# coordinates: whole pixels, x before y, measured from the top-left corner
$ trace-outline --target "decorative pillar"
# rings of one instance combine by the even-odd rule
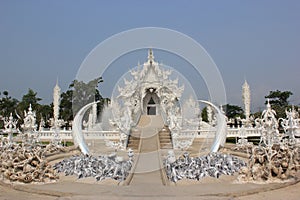
[[[60,92],[61,90],[59,86],[58,85],[58,80],[53,90],[53,111],[54,125],[55,129],[58,125],[59,113],[60,97]]]
[[[242,95],[244,106],[244,112],[246,120],[246,124],[247,123],[249,122],[250,110],[250,105],[251,99],[250,88],[246,80],[245,81],[242,87]]]
[[[60,96],[60,92],[61,90],[59,86],[58,85],[58,81],[57,81],[55,86],[53,90],[53,116],[54,122],[53,127],[54,125],[54,132],[52,140],[52,143],[56,145],[60,145],[61,143],[61,139],[59,134],[60,130],[60,128],[61,124],[59,118],[59,114]]]

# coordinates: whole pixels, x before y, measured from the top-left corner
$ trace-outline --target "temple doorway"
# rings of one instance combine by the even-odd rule
[[[148,103],[147,106],[147,115],[156,115],[156,105],[152,97],[151,98]]]
[[[146,115],[159,115],[159,98],[156,93],[148,91],[147,92],[147,93],[143,100],[143,104],[144,104],[143,108],[145,116]]]

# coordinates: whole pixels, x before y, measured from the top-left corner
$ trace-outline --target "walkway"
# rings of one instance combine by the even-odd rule
[[[159,152],[160,149],[159,144],[158,131],[164,126],[161,116],[149,116],[143,115],[141,118],[137,128],[141,131],[141,142],[140,151],[132,181],[131,181],[130,185],[142,185],[149,184],[162,185],[161,170],[162,169]]]

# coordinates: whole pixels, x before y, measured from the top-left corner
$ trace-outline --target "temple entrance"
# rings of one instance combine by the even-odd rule
[[[151,98],[148,103],[147,108],[147,115],[156,115],[156,105],[152,97]]]
[[[154,91],[156,90],[150,90],[152,91],[148,90],[146,95],[143,100],[143,113],[146,115],[159,115],[159,98],[155,92]]]

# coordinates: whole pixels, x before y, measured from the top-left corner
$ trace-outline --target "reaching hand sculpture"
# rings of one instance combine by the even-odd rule
[[[227,127],[226,118],[223,112],[216,106],[210,102],[202,100],[200,100],[198,101],[209,105],[216,110],[216,111],[217,129],[213,144],[212,145],[210,151],[212,152],[216,152],[219,150],[220,146],[222,146],[225,144],[227,132]]]
[[[88,104],[81,108],[75,116],[74,119],[72,127],[72,132],[75,146],[79,146],[80,149],[83,154],[88,155],[89,153],[89,149],[84,140],[83,134],[82,131],[82,120],[85,113],[92,105],[99,102],[98,100],[97,102],[93,102]]]

